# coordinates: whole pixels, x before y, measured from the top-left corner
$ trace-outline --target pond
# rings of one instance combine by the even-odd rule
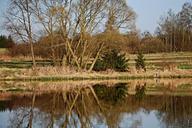
[[[6,82],[0,83],[0,128],[18,128],[22,127],[37,128],[45,128],[49,127],[58,128],[129,128],[192,128],[192,79],[176,79],[172,80],[168,79],[169,80],[139,80],[117,81],[106,81],[62,82],[57,82],[47,83],[33,82],[29,83],[21,82]]]

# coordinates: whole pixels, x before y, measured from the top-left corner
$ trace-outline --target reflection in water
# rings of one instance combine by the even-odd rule
[[[98,128],[107,128],[105,127],[114,128],[120,127],[123,128],[141,128],[139,127],[146,128],[152,127],[159,128],[169,127],[178,128],[192,128],[192,107],[191,96],[158,95],[146,95],[146,84],[138,84],[135,89],[135,94],[133,95],[128,93],[129,91],[129,85],[124,83],[120,83],[112,86],[108,86],[103,84],[97,84],[93,86],[88,86],[84,88],[78,88],[68,91],[61,91],[46,93],[41,93],[33,92],[29,94],[25,95],[12,95],[8,100],[0,101],[0,118],[8,119],[4,123],[0,121],[0,127],[8,127],[12,128],[19,127],[17,128],[24,127],[33,128],[31,127],[48,128],[46,127],[55,128],[59,127],[68,128],[89,128],[93,127]]]
[[[138,100],[142,100],[144,98],[146,89],[146,83],[143,84],[145,85],[138,84],[136,85],[135,90],[136,94],[135,92],[135,98]]]
[[[93,86],[94,90],[97,95],[99,99],[104,100],[107,102],[112,102],[110,103],[115,104],[121,101],[127,96],[128,92],[128,88],[127,85],[126,87],[127,83],[118,83],[111,87],[107,87],[106,85],[96,84],[97,85]]]

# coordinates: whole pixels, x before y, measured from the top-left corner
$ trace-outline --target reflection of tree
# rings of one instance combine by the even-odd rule
[[[34,115],[34,109],[36,94],[34,93],[32,97],[30,107],[28,108],[22,107],[18,109],[15,111],[14,112],[13,117],[10,121],[11,123],[9,124],[12,124],[8,127],[13,128],[18,128],[23,127],[32,128]]]
[[[118,109],[116,111],[110,110],[111,111],[109,114],[108,109],[115,103],[120,103],[121,100],[125,100],[125,96],[127,95],[127,87],[125,87],[125,84],[117,84],[110,89],[109,88],[109,92],[104,92],[107,93],[102,96],[109,96],[108,102],[98,95],[101,94],[97,92],[95,87],[90,86],[86,88],[81,88],[74,90],[69,91],[71,92],[61,92],[45,94],[36,96],[35,94],[29,97],[23,97],[23,100],[15,103],[19,103],[19,108],[14,108],[17,107],[13,105],[14,110],[12,118],[10,120],[10,127],[32,127],[35,122],[42,125],[41,127],[53,127],[56,125],[59,127],[84,127],[86,128],[93,127],[95,121],[98,122],[104,123],[105,117],[108,124],[109,125],[118,123],[120,113],[116,113]],[[114,116],[114,120],[110,121]],[[107,88],[103,89],[106,91]]]
[[[165,123],[167,127],[171,127],[187,128],[191,128],[192,126],[192,108],[191,97],[186,97],[172,96],[168,96],[170,97],[165,97],[162,105],[157,115],[160,120]]]
[[[98,84],[94,86],[94,89],[98,97],[101,101],[102,102],[102,106],[105,106],[105,110],[102,113],[106,120],[108,127],[113,128],[114,128],[118,127],[118,123],[120,122],[121,117],[121,113],[119,111],[121,108],[121,104],[125,103],[121,101],[124,101],[128,94],[128,88],[127,83],[119,83],[112,86],[113,87],[108,87],[105,85],[100,85]]]
[[[137,84],[135,90],[136,91],[135,96],[136,100],[142,100],[144,98],[146,89],[146,83],[143,85]]]
[[[61,127],[65,128],[72,127],[81,127],[86,128],[95,127],[95,124],[103,124],[111,128],[115,128],[119,126],[124,114],[129,114],[133,115],[142,109],[146,114],[150,114],[151,110],[155,110],[158,111],[157,117],[162,121],[162,124],[166,124],[168,126],[179,126],[183,123],[186,128],[191,124],[187,124],[192,117],[192,106],[191,97],[167,96],[150,95],[145,95],[144,90],[146,89],[140,86],[137,93],[140,92],[142,98],[138,101],[135,97],[135,95],[131,95],[127,94],[128,90],[128,85],[120,83],[122,84],[116,84],[110,87],[102,85],[89,86],[85,88],[79,88],[69,91],[57,92],[41,94],[41,95],[34,94],[30,96],[26,96],[21,99],[16,97],[12,99],[11,104],[13,111],[13,115],[10,120],[10,127],[30,127],[38,125],[38,126],[43,128],[50,127]],[[141,122],[133,122],[132,125],[136,127],[141,124],[142,120],[138,120]]]
[[[108,87],[104,85],[100,85],[98,84],[94,86],[94,89],[96,93],[97,94],[99,99],[102,99],[108,102],[111,102],[113,104],[119,103],[118,102],[123,100],[127,95],[128,93],[128,89],[126,85],[128,84],[124,83],[119,83],[117,84],[116,84],[112,87]]]
[[[6,111],[6,107],[8,106],[9,102],[10,101],[0,101],[0,112]]]

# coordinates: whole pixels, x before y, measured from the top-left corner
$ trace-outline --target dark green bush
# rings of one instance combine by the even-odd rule
[[[136,63],[135,66],[137,70],[144,69],[142,70],[146,71],[145,63],[145,59],[143,54],[141,53],[143,52],[139,52],[137,56],[137,59],[135,59]]]
[[[93,70],[96,71],[105,71],[106,70],[106,66],[104,62],[102,61],[104,60],[98,59],[95,64]]]
[[[104,54],[101,58],[97,60],[96,64],[94,66],[93,70],[98,71],[104,71],[108,69],[110,69],[121,72],[127,71],[128,67],[128,59],[126,59],[126,55],[125,54],[121,54],[116,50],[112,50],[109,52]]]

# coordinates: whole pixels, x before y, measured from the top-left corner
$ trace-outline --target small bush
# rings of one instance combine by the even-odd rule
[[[146,71],[145,63],[145,59],[143,54],[140,52],[139,52],[137,56],[137,59],[135,59],[136,63],[135,65],[137,70],[144,69],[142,70]]]
[[[97,61],[93,69],[93,70],[98,71],[104,71],[108,69],[110,69],[121,72],[127,71],[128,67],[128,59],[126,59],[125,54],[121,54],[116,50],[111,50],[110,52],[106,53],[99,59]]]

